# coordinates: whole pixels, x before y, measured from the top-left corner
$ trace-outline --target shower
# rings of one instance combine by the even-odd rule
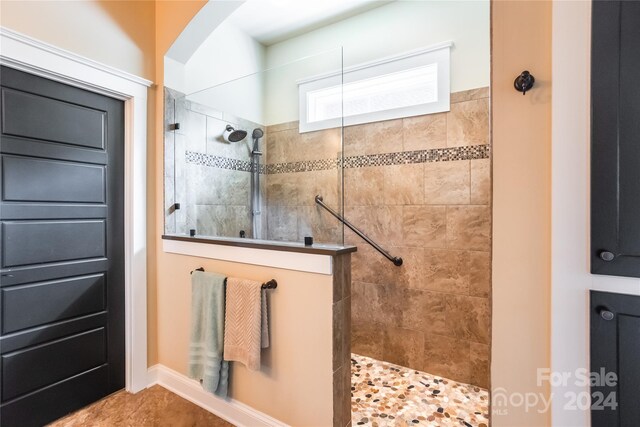
[[[253,145],[251,152],[251,169],[252,173],[251,194],[253,237],[255,239],[262,239],[261,220],[261,202],[260,179],[260,158],[262,154],[259,147],[259,141],[264,135],[264,131],[259,128],[255,128],[252,133]]]
[[[236,129],[230,125],[227,125],[223,134],[223,137],[225,141],[230,143],[242,141],[246,137],[247,133],[245,130]]]

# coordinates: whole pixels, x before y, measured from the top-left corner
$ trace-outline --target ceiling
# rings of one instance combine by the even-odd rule
[[[229,21],[263,45],[268,46],[330,24],[364,12],[392,2],[379,0],[247,0],[229,17]]]

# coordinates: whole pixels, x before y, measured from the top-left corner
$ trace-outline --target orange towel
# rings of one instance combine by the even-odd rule
[[[224,360],[242,362],[249,370],[260,370],[260,356],[263,331],[263,303],[261,283],[249,280],[229,277],[227,281],[224,341]]]

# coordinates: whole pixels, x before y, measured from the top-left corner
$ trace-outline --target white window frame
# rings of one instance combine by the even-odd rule
[[[400,118],[449,111],[450,107],[450,51],[453,44],[450,40],[442,43],[369,62],[349,67],[336,71],[303,79],[298,81],[299,105],[299,129],[300,133],[315,131],[319,130]],[[308,104],[309,94],[319,90],[337,87],[341,85],[426,66],[436,64],[437,68],[437,101],[409,106],[311,122],[308,121]]]

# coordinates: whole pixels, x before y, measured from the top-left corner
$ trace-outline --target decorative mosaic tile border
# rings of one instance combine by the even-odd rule
[[[252,165],[250,161],[241,160],[191,151],[186,151],[185,154],[187,163],[223,169],[248,172],[252,172]],[[260,165],[260,173],[264,174],[266,170],[264,165]]]
[[[377,166],[382,166],[436,162],[463,160],[485,159],[490,157],[490,145],[475,145],[471,146],[452,147],[424,150],[390,153],[346,157],[344,160],[345,164],[345,168],[353,168]]]
[[[337,169],[341,163],[340,159],[323,159],[321,160],[313,160],[297,162],[293,162],[270,164],[266,165],[266,173],[271,174],[301,172],[316,171]]]
[[[353,168],[409,164],[463,160],[486,159],[490,157],[490,145],[477,145],[471,146],[453,147],[425,150],[354,156],[350,156],[343,159],[328,159],[297,162],[270,164],[266,166],[266,174],[289,173],[335,169],[341,167],[344,160],[344,168]]]
[[[424,150],[366,155],[350,156],[343,159],[327,159],[280,163],[264,165],[260,166],[260,174],[271,174],[305,172],[337,169],[344,163],[344,168],[356,168],[378,166],[383,166],[464,160],[486,159],[490,157],[490,145],[475,145],[471,146],[452,147]],[[213,167],[240,171],[251,172],[252,168],[249,161],[235,159],[195,152],[187,151],[185,160],[189,163]]]

